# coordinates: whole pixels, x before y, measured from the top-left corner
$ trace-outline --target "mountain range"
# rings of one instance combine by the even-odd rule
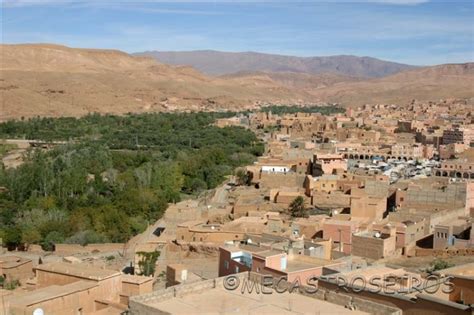
[[[410,67],[382,77],[366,77],[367,73],[379,76],[383,73],[363,67],[365,75],[355,75],[342,63],[339,67],[339,72],[308,73],[286,68],[285,71],[253,70],[247,71],[236,68],[236,72],[214,76],[206,75],[190,66],[165,64],[153,57],[132,55],[116,50],[82,49],[50,44],[30,44],[12,45],[2,44],[1,49],[0,107],[0,120],[38,116],[80,116],[91,112],[108,113],[146,112],[184,110],[227,110],[252,109],[266,103],[281,104],[297,103],[302,104],[325,102],[330,103],[339,103],[345,106],[355,106],[367,103],[407,103],[413,99],[424,100],[437,100],[443,98],[474,98],[474,63],[440,65],[432,67]],[[361,68],[361,63],[357,62],[351,69]],[[387,71],[397,71],[393,68],[380,66]]]
[[[178,51],[174,52],[166,51],[148,51],[133,54],[139,56],[147,56],[155,58],[161,62],[172,65],[189,65],[206,74],[211,75],[222,75],[231,74],[239,72],[253,72],[257,71],[274,72],[287,72],[316,74],[331,73],[340,75],[369,78],[384,77],[404,70],[416,68],[414,66],[381,60],[369,57],[361,57],[346,55],[322,57],[301,57],[259,53],[255,52],[224,52],[209,50],[203,50],[201,51]]]

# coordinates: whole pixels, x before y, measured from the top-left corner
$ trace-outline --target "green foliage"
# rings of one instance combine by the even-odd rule
[[[93,230],[86,230],[84,231],[80,231],[71,236],[64,241],[65,243],[74,244],[79,244],[83,246],[90,244],[102,243],[109,242],[109,239],[104,235],[97,232]]]
[[[3,287],[5,282],[5,278],[2,276],[0,276],[0,286]]]
[[[50,251],[54,250],[54,248],[55,244],[64,242],[64,237],[62,233],[56,231],[52,231],[47,234],[42,243],[43,250]]]
[[[218,128],[212,124],[216,118],[227,117],[231,113],[191,113],[167,114],[133,114],[122,116],[104,115],[89,115],[82,118],[38,118],[0,123],[0,138],[22,138],[48,141],[68,141],[63,145],[59,145],[49,150],[33,149],[28,152],[24,164],[14,169],[0,168],[0,185],[5,187],[6,191],[0,194],[0,236],[8,246],[13,247],[22,244],[40,244],[46,249],[52,249],[55,243],[62,242],[83,244],[102,242],[125,242],[132,236],[145,230],[149,224],[162,216],[168,203],[178,202],[183,194],[197,195],[204,190],[214,188],[237,167],[252,163],[256,157],[264,152],[264,146],[251,131],[237,127]]]
[[[4,229],[3,230],[2,236],[3,242],[7,248],[14,248],[21,244],[22,234],[22,233],[21,229],[15,226],[10,226]]]
[[[303,197],[302,196],[298,196],[290,203],[289,208],[290,215],[293,217],[308,217],[308,211],[305,206],[305,202]]]
[[[441,270],[452,267],[455,265],[441,259],[436,259],[431,263],[430,272],[434,272],[440,270]]]
[[[238,168],[235,173],[237,185],[249,185],[251,180],[249,173],[243,168]]]
[[[15,279],[7,282],[5,282],[3,284],[3,288],[7,290],[14,290],[21,285],[20,281]]]
[[[159,256],[160,256],[160,252],[159,251],[156,251],[152,252],[137,252],[137,256],[138,254],[140,256],[138,264],[139,266],[139,273],[144,276],[152,276],[154,275],[156,262]]]

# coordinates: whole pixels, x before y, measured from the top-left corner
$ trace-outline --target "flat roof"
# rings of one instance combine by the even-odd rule
[[[436,273],[443,275],[449,275],[466,278],[474,279],[474,261],[473,263],[469,263],[449,268],[441,270],[440,270]]]
[[[121,275],[121,272],[113,270],[107,269],[103,269],[96,267],[84,264],[78,263],[74,264],[59,262],[54,262],[51,263],[39,265],[34,269],[42,271],[74,276],[81,278],[92,280],[103,280],[112,277]]]
[[[257,253],[253,253],[255,254],[253,255],[261,258],[264,258],[279,255],[284,254],[284,252],[273,250],[265,250]]]
[[[1,256],[0,259],[0,266],[5,269],[14,268],[16,267],[32,261],[31,259],[28,259],[16,256],[10,255],[6,256]]]
[[[366,268],[353,270],[348,272],[343,272],[339,274],[335,274],[342,276],[349,284],[354,278],[362,277],[366,279],[367,283],[365,288],[378,288],[369,282],[369,280],[374,277],[380,277],[386,279],[392,277],[397,277],[410,276],[417,279],[421,282],[421,275],[419,274],[407,271],[401,268],[393,268],[383,265],[374,265]],[[391,283],[391,282],[386,285],[384,281],[379,284],[388,291],[396,291],[401,294],[409,294],[409,289],[411,289],[419,283],[411,282],[406,285],[399,283]],[[361,284],[356,281],[355,285]],[[413,293],[417,294],[420,292],[415,292]]]
[[[16,306],[22,306],[26,307],[40,303],[49,300],[72,294],[78,292],[87,290],[97,286],[99,284],[88,281],[78,281],[76,282],[61,286],[59,285],[53,285],[43,288],[28,292],[22,293],[18,295],[14,295],[10,297],[10,304]]]
[[[142,284],[153,280],[153,277],[140,276],[136,275],[122,275],[122,282],[125,282],[135,284]]]
[[[161,311],[171,314],[197,314],[201,313],[206,314],[305,314],[312,310],[316,310],[321,314],[368,314],[360,311],[352,311],[342,306],[325,301],[305,296],[295,293],[286,293],[260,294],[253,290],[251,294],[246,291],[241,294],[241,290],[229,291],[221,287],[207,290],[183,296],[152,303],[147,303],[147,305]]]
[[[291,259],[287,259],[287,269],[283,271],[290,272],[304,270],[334,265],[340,264],[340,262],[333,261],[329,260],[321,259],[313,257],[308,258],[308,260],[299,259],[300,256],[295,256]]]

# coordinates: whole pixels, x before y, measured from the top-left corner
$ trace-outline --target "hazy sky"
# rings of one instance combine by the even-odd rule
[[[304,56],[315,56],[347,54],[373,57],[412,64],[425,65],[455,62],[474,61],[474,0],[442,1],[412,0],[316,1],[215,1],[204,3],[197,1],[94,1],[2,0],[2,42],[7,43],[56,43],[74,47],[111,48],[132,52],[148,50],[193,50],[208,49],[228,51],[253,51]]]

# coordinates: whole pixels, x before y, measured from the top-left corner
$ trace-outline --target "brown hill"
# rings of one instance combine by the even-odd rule
[[[150,58],[138,57],[114,50],[75,49],[56,45],[43,44],[39,45],[1,45],[1,68],[2,76],[0,80],[1,106],[0,119],[37,116],[82,115],[89,112],[118,113],[152,111],[216,109],[221,108],[235,108],[254,105],[258,100],[279,101],[287,101],[310,97],[304,93],[290,89],[272,81],[262,82],[251,80],[236,81],[232,79],[210,78],[189,67],[177,67],[160,64]]]
[[[405,71],[383,78],[366,80],[330,73],[316,75],[292,72],[249,72],[217,77],[209,77],[189,67],[164,65],[151,58],[139,57],[113,50],[75,49],[62,46],[45,44],[41,45],[0,45],[1,64],[0,93],[0,120],[23,117],[42,116],[79,116],[90,112],[115,113],[184,110],[208,110],[254,108],[261,102],[284,103],[299,102],[303,103],[332,102],[350,106],[368,103],[406,103],[413,99],[424,100],[436,100],[442,98],[474,98],[474,63],[444,65]]]
[[[355,82],[346,82],[328,87],[324,89],[314,90],[310,93],[320,100],[340,103],[344,105],[361,105],[367,103],[406,103],[413,99],[424,100],[437,100],[447,98],[474,98],[474,63],[467,63],[463,64],[449,64],[404,71],[394,75],[379,79],[370,80]]]
[[[330,73],[326,73],[315,75],[305,73],[287,72],[241,72],[223,76],[223,78],[229,78],[242,81],[247,80],[247,81],[254,80],[270,81],[274,83],[278,83],[289,88],[295,89],[310,90],[323,88],[343,82],[349,82],[362,81],[363,79],[356,77],[347,76]]]

